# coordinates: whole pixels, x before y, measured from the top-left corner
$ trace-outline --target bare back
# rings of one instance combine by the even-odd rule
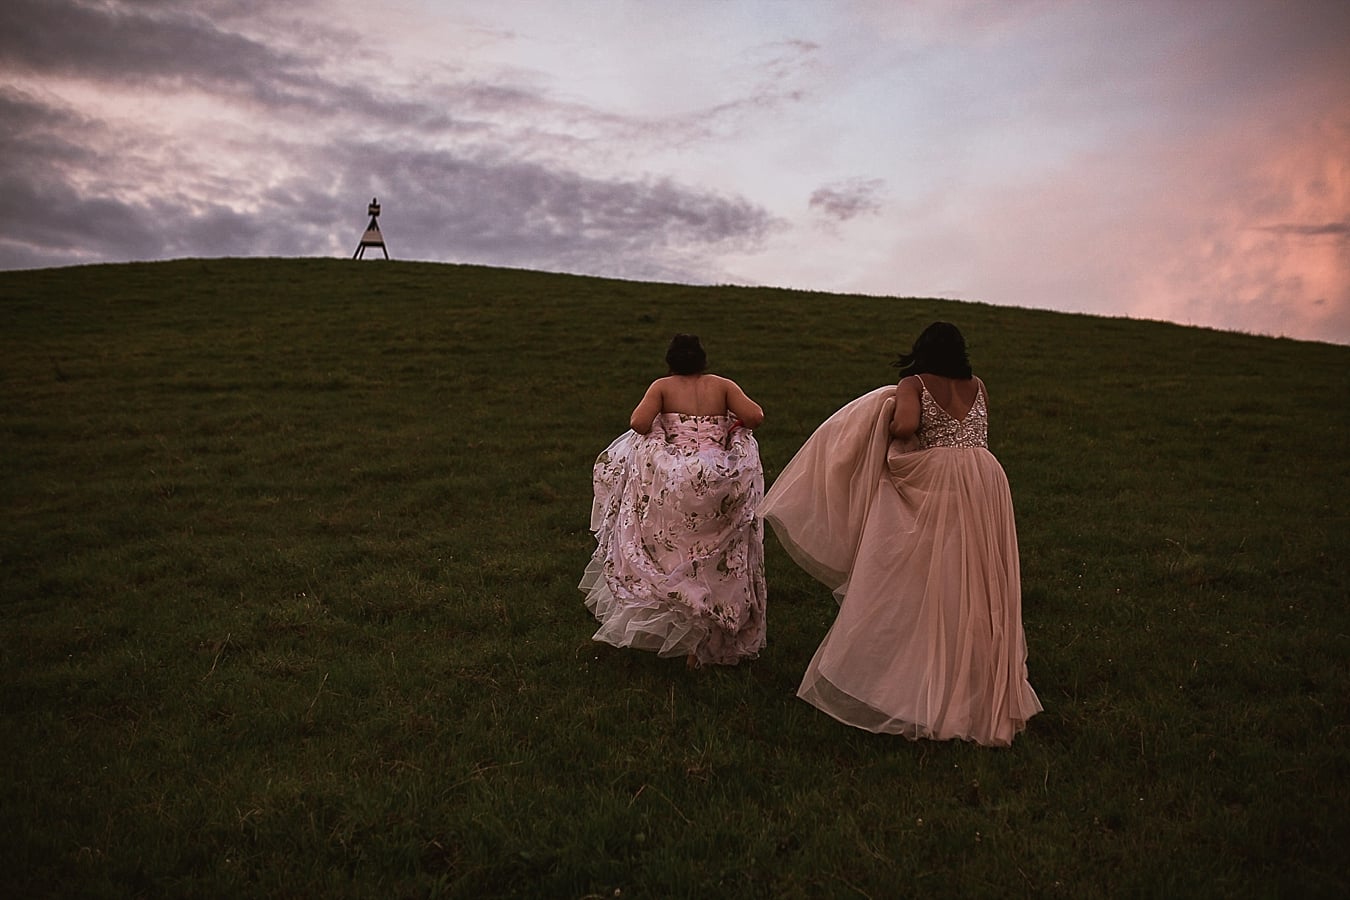
[[[727,383],[717,375],[704,375],[691,376],[672,375],[658,380],[662,396],[662,412],[678,413],[701,416],[725,415],[728,409]]]
[[[935,401],[949,416],[958,421],[964,420],[971,410],[982,387],[982,382],[977,378],[955,379],[928,373],[921,376],[908,376],[900,380],[896,390],[896,404],[890,428],[892,437],[907,441],[912,439],[920,427],[921,391],[925,388]]]
[[[739,418],[747,427],[758,427],[763,421],[763,410],[733,381],[713,374],[670,375],[653,382],[630,418],[630,426],[640,433],[647,433],[655,416],[661,413],[676,413],[699,416],[720,416],[730,414]]]
[[[954,419],[959,421],[965,418],[975,403],[979,390],[980,381],[974,377],[967,379],[955,379],[927,373],[922,376],[918,376],[932,397],[945,412]]]

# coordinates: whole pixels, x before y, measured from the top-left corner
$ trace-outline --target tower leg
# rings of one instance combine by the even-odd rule
[[[376,215],[372,215],[371,219],[366,231],[363,235],[353,256],[352,260],[364,258],[364,252],[367,247],[379,247],[383,253],[385,260],[391,259],[379,228]]]

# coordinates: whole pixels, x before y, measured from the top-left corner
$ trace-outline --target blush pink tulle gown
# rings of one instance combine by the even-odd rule
[[[725,416],[696,416],[668,413],[657,415],[652,431],[646,436],[628,430],[599,455],[593,470],[594,500],[590,525],[598,545],[579,585],[587,606],[601,624],[593,639],[619,646],[655,651],[662,656],[693,656],[697,664],[729,665],[757,655],[765,643],[766,586],[763,571],[763,533],[755,511],[763,496],[763,473],[754,433]]]
[[[1042,707],[1028,680],[1021,612],[1020,568],[1011,495],[1005,472],[987,448],[987,402],[982,386],[967,417],[956,421],[923,388],[919,449],[906,452],[888,436],[896,387],[888,385],[847,404],[818,428],[777,479],[759,510],[797,563],[833,590],[839,605],[838,615],[807,669],[797,695],[842,722],[874,732],[898,734],[911,739],[962,739],[992,746],[1007,746]]]

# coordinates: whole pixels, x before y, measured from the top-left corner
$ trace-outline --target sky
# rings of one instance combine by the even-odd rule
[[[420,0],[7,0],[0,4],[0,189],[8,204],[0,229],[0,270],[189,257],[352,257],[378,196],[382,232],[392,257],[695,284],[748,284],[866,295],[944,297],[1005,305],[1148,319],[1350,345],[1350,1],[1332,0]]]

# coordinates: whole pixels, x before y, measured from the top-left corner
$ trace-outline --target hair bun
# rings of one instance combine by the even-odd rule
[[[701,373],[707,366],[706,354],[697,335],[685,333],[678,333],[671,339],[666,355],[666,361],[672,373],[684,375]]]

